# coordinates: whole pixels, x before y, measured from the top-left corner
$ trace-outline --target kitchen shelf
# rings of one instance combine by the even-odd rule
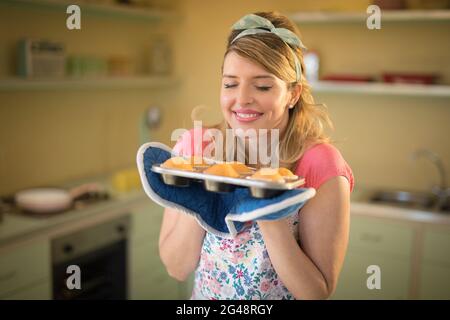
[[[401,84],[371,83],[347,83],[331,81],[320,81],[315,83],[311,83],[313,93],[327,93],[360,94],[383,95],[413,96],[436,97],[450,97],[450,86],[440,85]]]
[[[127,5],[113,4],[108,5],[102,4],[89,3],[81,1],[53,0],[1,0],[6,4],[30,8],[53,10],[62,11],[66,15],[66,8],[73,3],[79,5],[83,15],[91,16],[98,16],[112,18],[125,18],[137,21],[150,22],[159,22],[163,20],[178,18],[174,12],[153,8],[143,8],[128,6]]]
[[[69,78],[63,79],[32,79],[14,78],[16,77],[0,79],[0,91],[18,91],[41,90],[71,90],[116,89],[137,89],[160,88],[171,87],[177,85],[179,81],[173,77],[167,76],[132,76],[128,77],[91,78],[85,78],[73,79]]]
[[[365,12],[300,12],[289,14],[289,16],[295,23],[300,24],[344,23],[365,22],[369,15]],[[381,18],[381,22],[450,22],[450,10],[382,10]]]

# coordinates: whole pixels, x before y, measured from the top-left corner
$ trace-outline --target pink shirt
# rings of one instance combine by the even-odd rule
[[[350,189],[352,192],[354,185],[354,178],[351,169],[337,148],[330,144],[321,143],[323,144],[317,144],[309,148],[298,162],[294,173],[305,178],[305,187],[311,187],[317,189],[324,183],[330,179],[337,176],[343,176],[347,178],[350,184]]]
[[[195,272],[194,286],[191,299],[234,299],[255,299],[262,300],[277,299],[295,299],[278,276],[272,264],[258,224],[250,221],[247,228],[232,239],[223,238],[207,232],[203,241],[199,263]],[[312,187],[317,189],[325,182],[334,176],[345,176],[349,181],[352,190],[354,182],[352,172],[340,153],[335,147],[329,144],[317,144],[308,149],[298,163],[295,171],[297,175],[305,177],[306,183],[305,187]],[[177,154],[187,156],[202,155],[202,151],[211,142],[205,141],[195,150],[194,145],[194,129],[180,138],[173,149]],[[301,220],[298,212],[288,218],[288,224],[295,239],[299,240],[299,230],[298,225]],[[197,130],[198,138],[203,131]]]

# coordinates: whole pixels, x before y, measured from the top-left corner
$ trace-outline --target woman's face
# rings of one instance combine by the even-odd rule
[[[288,110],[288,105],[291,101],[291,92],[288,90],[287,85],[284,81],[267,71],[260,65],[249,59],[243,57],[234,52],[230,52],[225,58],[223,68],[221,92],[220,100],[222,111],[227,122],[232,129],[242,129],[245,131],[249,129],[279,129],[280,137],[287,125],[289,116]]]

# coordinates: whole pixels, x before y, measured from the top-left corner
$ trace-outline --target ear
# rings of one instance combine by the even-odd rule
[[[290,106],[294,106],[299,100],[302,92],[302,84],[297,84],[291,88],[290,91],[291,94],[288,105]]]

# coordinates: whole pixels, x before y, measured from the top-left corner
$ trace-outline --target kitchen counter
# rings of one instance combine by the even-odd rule
[[[141,204],[148,204],[152,202],[145,194],[143,190],[137,189],[127,192],[115,192],[110,185],[107,178],[102,177],[97,179],[89,179],[89,181],[79,181],[75,183],[68,184],[67,187],[74,185],[79,185],[88,182],[95,182],[103,185],[110,195],[110,199],[90,205],[82,209],[75,209],[49,217],[34,217],[18,213],[8,212],[4,212],[3,219],[0,223],[0,248],[17,242],[21,242],[29,240],[39,236],[51,237],[84,227],[96,224],[129,213],[130,209]]]
[[[108,220],[128,213],[131,208],[141,205],[147,205],[152,202],[145,194],[143,190],[139,188],[129,192],[119,193],[112,190],[107,178],[102,177],[86,181],[79,181],[66,186],[77,185],[88,182],[96,182],[102,184],[110,194],[111,198],[107,201],[97,203],[84,209],[76,209],[68,211],[62,214],[58,214],[52,217],[42,218],[32,217],[15,213],[5,213],[2,221],[0,224],[0,248],[9,244],[29,240],[39,236],[52,237]],[[367,216],[421,223],[450,225],[450,214],[441,213],[423,210],[401,208],[388,205],[376,204],[367,201],[368,190],[362,190],[356,190],[352,193],[351,210],[351,215]]]
[[[352,201],[351,206],[351,211],[352,215],[359,215],[390,219],[401,220],[413,222],[435,224],[441,224],[450,225],[450,214],[446,214],[430,211],[402,208],[385,205],[362,202]]]
[[[351,211],[352,215],[358,215],[389,219],[400,220],[412,222],[434,224],[439,224],[450,225],[450,213],[438,212],[436,211],[406,208],[392,205],[376,203],[371,203],[369,200],[369,196],[373,194],[373,190],[364,188],[354,190],[351,196]]]

